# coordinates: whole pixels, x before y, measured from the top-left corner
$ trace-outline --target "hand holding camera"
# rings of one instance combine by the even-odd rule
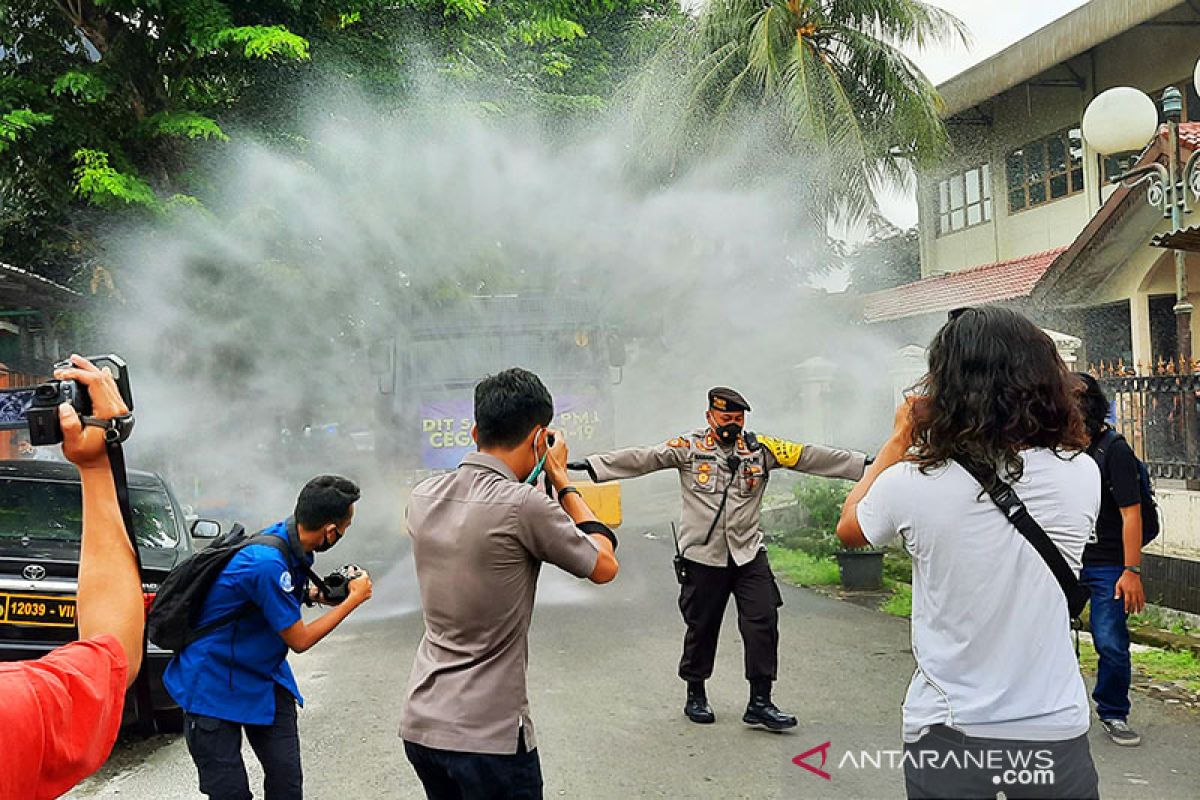
[[[82,469],[100,467],[107,468],[106,438],[110,430],[93,423],[84,425],[84,416],[99,422],[125,418],[131,421],[127,385],[123,392],[111,371],[101,369],[89,360],[73,354],[69,361],[57,366],[54,373],[55,380],[38,386],[28,415],[31,439],[34,444],[51,444],[62,440],[64,456]]]
[[[561,431],[547,430],[547,439],[549,449],[545,466],[545,471],[555,489],[560,489],[569,483],[569,478],[567,472],[567,464],[569,456],[569,452],[565,437]]]
[[[371,597],[372,591],[372,585],[369,575],[360,567],[352,564],[343,566],[323,579],[327,590],[320,601],[329,605],[338,605],[350,598],[356,604],[363,602]]]

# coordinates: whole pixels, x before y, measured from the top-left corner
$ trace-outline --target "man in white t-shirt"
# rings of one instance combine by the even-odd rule
[[[1075,384],[1048,337],[1022,316],[1001,308],[968,309],[952,318],[933,340],[922,395],[899,408],[893,435],[846,501],[837,534],[847,546],[885,545],[899,537],[913,560],[912,647],[917,665],[902,708],[908,797],[994,798],[1001,789],[1009,797],[1098,797],[1098,781],[1087,744],[1090,707],[1072,647],[1066,597],[1048,566],[960,463],[1000,471],[1077,574],[1099,510],[1100,488],[1096,464],[1078,451],[1086,440],[1073,392]]]

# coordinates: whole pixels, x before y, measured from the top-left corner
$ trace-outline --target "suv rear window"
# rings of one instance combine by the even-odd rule
[[[19,540],[27,536],[32,540],[78,542],[81,536],[82,514],[81,488],[78,484],[23,480],[0,479],[0,540]],[[136,537],[141,548],[173,548],[179,539],[174,510],[165,491],[152,489],[130,489]]]

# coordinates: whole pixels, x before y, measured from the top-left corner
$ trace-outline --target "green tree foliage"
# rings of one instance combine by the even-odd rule
[[[850,285],[856,293],[867,293],[890,288],[918,280],[921,276],[918,230],[914,227],[904,232],[880,217],[875,217],[869,226],[868,238],[843,256],[843,263],[849,272]]]
[[[397,106],[412,92],[420,66],[429,61],[499,112],[523,104],[542,109],[579,111],[599,107],[623,74],[617,64],[636,45],[649,20],[676,15],[671,0],[273,0],[0,0],[0,250],[7,258],[63,279],[96,252],[95,231],[131,215],[155,215],[175,206],[203,201],[203,186],[194,185],[198,157],[244,130],[275,140],[297,141],[300,129],[296,115],[308,94],[332,86]]]
[[[941,156],[948,141],[939,116],[940,100],[933,85],[900,48],[967,40],[965,26],[951,14],[919,0],[710,0],[687,30],[675,39],[661,57],[685,77],[684,128],[705,134],[679,138],[687,148],[703,150],[732,130],[743,134],[748,116],[766,127],[761,133],[764,148],[777,148],[816,163],[811,190],[817,215],[840,222],[859,222],[875,212],[874,189],[886,184],[905,184],[913,166]]]

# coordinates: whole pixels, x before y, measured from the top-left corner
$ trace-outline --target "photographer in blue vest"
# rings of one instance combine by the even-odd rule
[[[345,536],[361,492],[353,482],[339,476],[319,476],[301,490],[293,516],[261,532],[286,541],[286,553],[268,544],[253,543],[242,548],[227,564],[207,594],[197,627],[232,616],[230,621],[204,633],[174,658],[163,675],[167,690],[185,711],[185,737],[199,776],[199,790],[213,800],[250,800],[252,796],[241,752],[243,730],[263,768],[265,800],[299,800],[303,795],[296,705],[304,702],[286,659],[289,651],[303,653],[326,636],[373,593],[370,578],[363,572],[349,582],[347,598],[311,622],[303,621],[300,604],[323,601],[306,577],[315,552],[325,552]]]

